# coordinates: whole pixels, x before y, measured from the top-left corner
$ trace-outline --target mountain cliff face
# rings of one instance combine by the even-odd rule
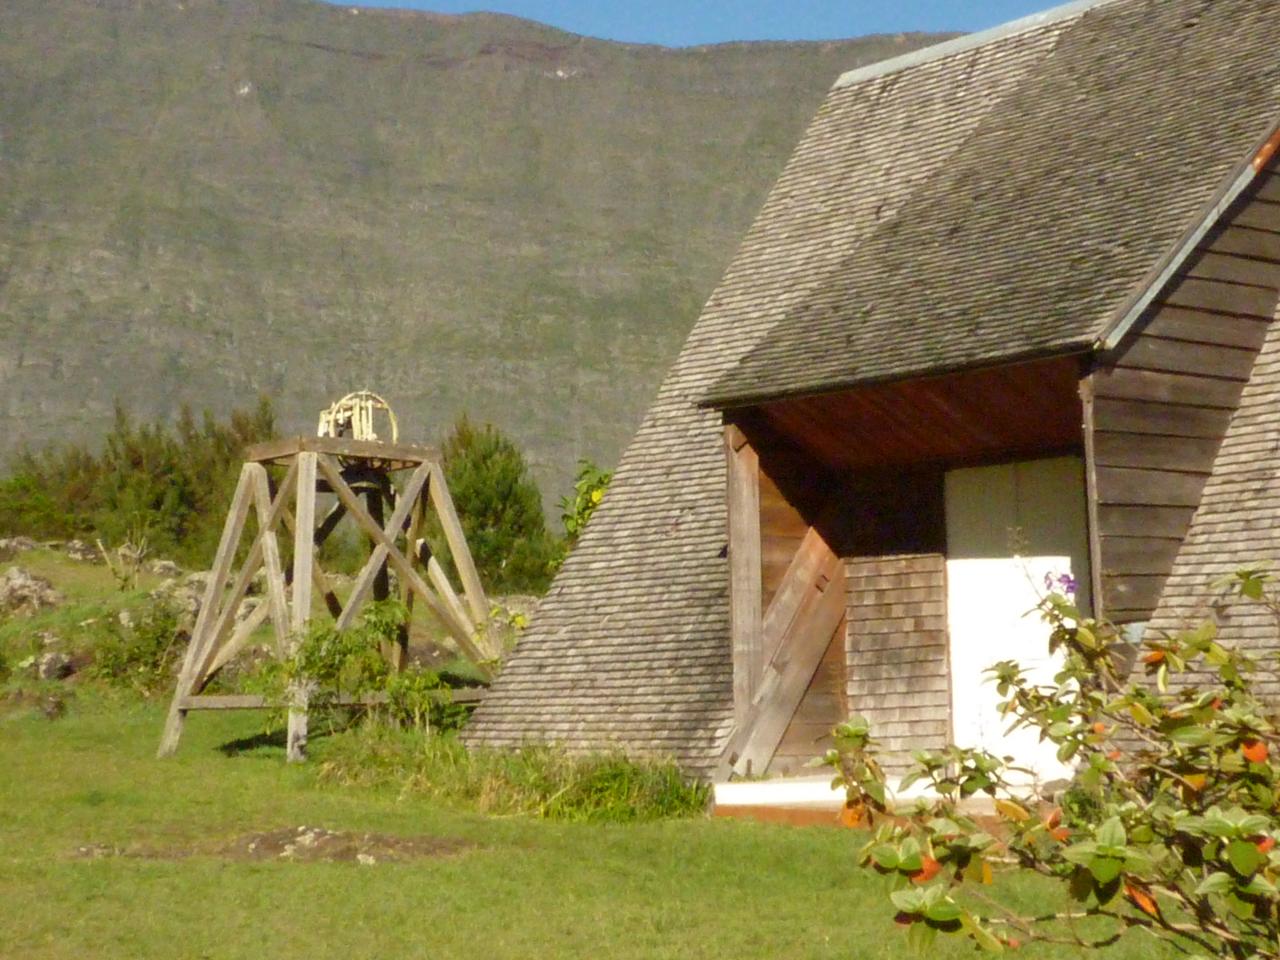
[[[0,6],[0,460],[25,443],[93,439],[118,399],[142,417],[170,417],[183,402],[220,413],[268,393],[289,429],[312,430],[316,412],[336,396],[365,386],[385,394],[400,414],[405,439],[434,439],[463,410],[510,433],[528,453],[548,501],[563,491],[578,456],[613,462],[727,260],[827,87],[841,71],[920,46],[933,37],[901,36],[816,44],[741,44],[674,50],[592,40],[492,14],[458,17],[328,6],[305,0],[5,0]]]

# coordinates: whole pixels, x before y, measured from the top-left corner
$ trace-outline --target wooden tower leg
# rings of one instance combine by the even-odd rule
[[[317,454],[313,452],[301,452],[298,456],[298,463],[293,570],[291,624],[292,636],[290,654],[294,652],[304,635],[310,620],[312,595],[317,474]],[[309,693],[305,681],[290,690],[290,704],[287,733],[287,760],[292,763],[305,761],[308,730],[307,704]]]
[[[201,678],[196,675],[209,641],[209,632],[216,623],[219,604],[252,501],[252,469],[247,463],[243,468],[224,526],[215,559],[184,659],[157,753],[157,757],[166,757],[175,753],[182,732],[186,711],[181,705]]]

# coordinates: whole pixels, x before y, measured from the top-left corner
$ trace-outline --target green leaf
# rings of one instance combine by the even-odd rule
[[[902,912],[910,914],[919,914],[924,906],[924,896],[921,890],[913,888],[895,891],[890,894],[891,903]]]
[[[1224,894],[1233,888],[1235,882],[1230,875],[1224,872],[1219,871],[1211,874],[1202,881],[1195,891],[1197,896],[1203,896],[1211,894]]]
[[[1234,870],[1243,877],[1249,877],[1267,862],[1267,857],[1258,850],[1254,843],[1247,840],[1232,840],[1227,849],[1227,858]]]
[[[1096,834],[1097,841],[1100,845],[1119,848],[1123,848],[1127,842],[1127,836],[1122,821],[1117,817],[1112,817],[1102,824]]]
[[[929,906],[925,912],[925,916],[928,920],[940,923],[949,923],[960,919],[964,911],[948,897]]]
[[[900,861],[897,849],[890,844],[879,844],[870,851],[871,858],[877,866],[887,870],[897,869]]]
[[[961,925],[983,951],[996,955],[1002,954],[1004,950],[1003,943],[966,913],[960,917]]]
[[[1087,865],[1096,882],[1100,885],[1108,884],[1119,876],[1123,866],[1123,861],[1117,858],[1109,856],[1095,856]]]
[[[1168,732],[1167,736],[1173,742],[1183,746],[1194,747],[1207,745],[1213,739],[1213,732],[1210,728],[1195,724],[1188,724],[1176,728]]]

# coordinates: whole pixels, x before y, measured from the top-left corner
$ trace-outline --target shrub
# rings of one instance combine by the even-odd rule
[[[154,602],[139,610],[127,626],[116,620],[109,622],[95,649],[91,675],[112,685],[131,689],[146,697],[166,689],[172,683],[173,675],[183,653],[188,636],[180,627],[180,617],[175,608],[162,602]]]
[[[633,760],[617,753],[574,756],[556,747],[534,746],[508,751],[468,750],[453,734],[408,734],[383,727],[369,727],[340,736],[329,744],[329,753],[320,768],[320,776],[329,782],[370,786],[392,786],[407,792],[419,793],[491,814],[519,814],[567,821],[628,822],[698,815],[706,808],[707,787],[686,781],[672,762]]]
[[[524,459],[515,445],[492,425],[474,426],[465,416],[459,420],[442,446],[442,460],[450,491],[476,567],[486,588],[500,592],[545,591],[559,548],[546,529],[541,496]],[[453,562],[434,514],[427,538],[444,566],[452,572]]]
[[[1057,746],[1061,761],[1076,760],[1078,772],[1062,807],[1038,810],[1007,783],[1009,760],[954,747],[942,754],[919,754],[904,784],[924,779],[939,798],[908,820],[884,823],[861,852],[861,863],[889,878],[898,920],[921,946],[940,933],[961,935],[993,954],[1032,940],[1098,947],[1138,928],[1188,954],[1238,959],[1280,957],[1276,934],[1280,918],[1280,768],[1277,732],[1255,683],[1258,667],[1247,655],[1219,644],[1213,624],[1144,644],[1147,682],[1126,682],[1118,668],[1116,628],[1082,617],[1066,597],[1054,595],[1040,607],[1051,629],[1050,650],[1063,650],[1064,664],[1052,687],[1029,684],[1015,662],[993,667],[1002,709],[1014,726],[1031,728]],[[849,817],[871,823],[888,808],[869,724],[857,718],[837,729],[837,748],[826,757],[848,792]],[[1004,864],[1058,881],[1071,907],[1030,913],[984,889]],[[993,798],[1005,837],[998,840],[960,810],[959,800],[980,794]],[[1261,598],[1263,577],[1244,571],[1236,584],[1244,596]]]
[[[264,397],[253,411],[234,411],[223,424],[206,412],[201,423],[184,407],[172,428],[160,422],[138,426],[122,407],[117,407],[113,425],[97,454],[80,445],[20,454],[9,477],[0,481],[0,535],[25,535],[40,538],[99,537],[109,545],[145,538],[156,552],[194,566],[206,563],[218,540],[226,507],[237,479],[243,447],[275,436],[275,418],[270,403]]]

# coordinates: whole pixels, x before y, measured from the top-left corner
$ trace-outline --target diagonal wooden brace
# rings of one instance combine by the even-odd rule
[[[473,629],[469,625],[457,623],[452,613],[430,588],[399,549],[373,520],[341,476],[340,472],[328,456],[322,455],[318,459],[318,467],[333,491],[345,505],[350,516],[377,544],[386,547],[387,558],[403,581],[407,582],[428,605],[450,632],[462,651],[488,678],[493,674],[476,642]]]

